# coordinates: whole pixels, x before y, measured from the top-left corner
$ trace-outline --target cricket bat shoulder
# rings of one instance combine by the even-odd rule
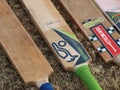
[[[2,46],[6,52],[10,60],[14,65],[23,79],[25,83],[33,83],[35,84],[36,82],[48,79],[49,75],[53,72],[53,70],[41,52],[30,37],[21,24],[18,20],[17,18],[10,8],[5,0],[1,0],[0,3],[0,42]]]
[[[66,70],[74,70],[75,68],[75,66],[77,66],[83,63],[90,63],[88,62],[92,60],[84,48],[80,43],[73,32],[72,31],[66,23],[60,14],[50,0],[35,0],[37,1],[29,0],[22,0],[22,2],[29,12],[34,21],[36,25],[39,29],[40,33],[42,34],[44,38],[47,42],[51,49],[55,54],[63,66]]]
[[[74,71],[78,77],[82,79],[85,83],[87,85],[88,89],[93,90],[93,89],[97,90],[101,90],[101,88],[100,86],[91,73],[89,68],[88,64],[91,60],[90,56],[88,54],[84,48],[80,43],[69,27],[65,22],[61,15],[59,13],[54,6],[50,1],[52,0],[34,0],[36,1],[30,0],[22,0],[23,3],[29,12],[40,32],[43,36],[46,41],[51,49],[57,57],[59,61],[60,61],[63,66],[65,70]]]
[[[60,7],[63,7],[66,13],[68,14],[78,27],[91,42],[94,47],[99,53],[101,55],[105,62],[116,61],[114,60],[120,53],[119,44],[118,44],[120,36],[116,29],[113,26],[104,16],[95,5],[92,1],[88,0],[75,0],[74,2],[71,0],[58,0],[58,4],[62,6]],[[103,35],[105,36],[102,36]]]

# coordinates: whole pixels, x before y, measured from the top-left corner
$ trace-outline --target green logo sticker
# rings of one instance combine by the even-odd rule
[[[105,20],[101,17],[97,18],[97,19],[86,22],[83,24],[84,28],[90,28],[96,25],[97,24],[101,23]]]

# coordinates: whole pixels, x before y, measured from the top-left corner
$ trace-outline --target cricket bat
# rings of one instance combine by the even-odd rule
[[[0,43],[6,52],[11,62],[15,67],[21,76],[25,83],[28,83],[36,85],[41,89],[39,90],[54,90],[50,83],[48,81],[49,76],[50,76],[53,71],[53,70],[41,52],[30,37],[21,24],[18,20],[17,18],[10,8],[5,0],[0,0]]]
[[[112,25],[104,16],[101,12],[95,5],[91,0],[74,0],[74,3],[73,0],[57,0],[59,5],[63,8],[65,8],[62,10],[65,10],[66,14],[70,16],[73,21],[77,26],[82,33],[87,37],[94,47],[99,53],[104,60],[106,62],[110,62],[112,61],[118,64],[120,64],[120,36],[116,29]]]
[[[50,0],[21,0],[23,5],[25,6],[32,18],[34,22],[38,28],[40,32],[48,44],[51,49],[58,59],[64,68],[66,70],[70,71],[74,71],[77,75],[79,77],[84,81],[87,86],[89,90],[102,90],[100,86],[91,73],[89,68],[88,65],[91,60],[90,56],[88,54],[84,48],[80,43],[69,27],[64,20],[52,3]]]
[[[120,0],[93,0],[98,6],[104,14],[106,17],[107,15],[107,17],[118,29],[120,32]]]

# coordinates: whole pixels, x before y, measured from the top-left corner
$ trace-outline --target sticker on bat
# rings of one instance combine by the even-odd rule
[[[87,53],[79,42],[75,35],[69,33],[62,30],[54,29],[53,29],[56,33],[57,34],[62,38],[61,40],[56,42],[52,42],[52,45],[54,49],[56,52],[60,57],[61,58],[68,62],[75,62],[74,66],[80,65],[81,64],[89,60],[90,58]]]
[[[71,54],[70,51],[66,49],[67,43],[64,41],[59,41],[58,44],[53,42],[52,45],[56,51],[59,56],[64,59],[65,59],[65,61],[69,62],[73,62],[74,61],[80,57],[79,53],[75,52],[73,56],[72,52]]]
[[[99,24],[91,28],[91,30],[97,37],[100,41],[101,43],[102,41],[102,43],[107,49],[113,57],[118,56],[116,55],[120,54],[120,48],[119,47],[113,39],[109,34],[105,28],[102,24]]]
[[[85,29],[86,28],[90,28],[98,24],[103,22],[105,20],[101,17],[98,18],[93,20],[89,19],[90,20],[85,21],[82,23]]]
[[[106,13],[115,24],[120,28],[120,12],[111,12],[113,11],[109,12],[111,11],[107,12]]]

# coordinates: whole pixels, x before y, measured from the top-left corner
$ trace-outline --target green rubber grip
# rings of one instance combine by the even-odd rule
[[[81,79],[84,81],[85,85],[87,85],[88,90],[102,90],[102,89],[95,78],[94,77],[90,71],[90,69],[88,65],[84,65],[80,67],[79,67],[75,70],[75,74]]]

